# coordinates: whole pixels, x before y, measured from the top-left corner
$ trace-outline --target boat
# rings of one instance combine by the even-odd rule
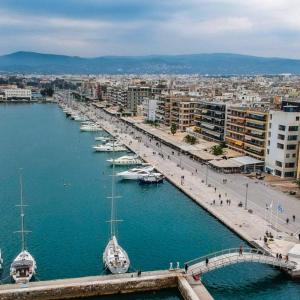
[[[121,177],[121,179],[128,180],[138,180],[145,176],[152,174],[159,175],[161,174],[153,172],[154,168],[155,167],[149,166],[145,166],[147,167],[135,168],[125,171],[117,173],[116,176]]]
[[[81,131],[90,132],[97,132],[102,130],[101,128],[94,124],[90,124],[92,125],[81,125],[80,128]]]
[[[99,137],[95,137],[95,141],[107,142],[112,139],[110,137],[98,136]]]
[[[150,174],[143,177],[139,179],[139,182],[142,184],[160,183],[162,183],[164,179],[164,176],[161,174],[150,173]]]
[[[122,156],[114,160],[115,159],[108,159],[107,162],[114,163],[116,165],[139,165],[143,163],[142,160],[135,155],[131,155],[126,156]]]
[[[103,253],[103,264],[105,268],[109,270],[113,274],[122,274],[128,271],[130,265],[130,261],[128,255],[124,249],[118,243],[116,234],[117,230],[117,222],[118,222],[116,214],[116,205],[115,198],[116,200],[114,189],[115,191],[115,178],[114,165],[113,163],[112,179],[112,183],[111,204],[111,209],[110,230],[110,238],[107,244]]]
[[[95,152],[118,152],[127,151],[127,149],[124,145],[119,143],[107,142],[106,144],[102,144],[96,145],[91,148],[93,148]]]
[[[25,224],[24,219],[25,215],[24,213],[23,194],[23,190],[22,177],[20,174],[20,190],[21,188],[20,197],[21,200],[20,203],[21,230],[17,232],[21,234],[21,251],[16,257],[13,261],[10,268],[10,275],[15,282],[16,283],[21,283],[25,284],[29,282],[35,274],[37,266],[36,267],[36,262],[34,258],[27,249],[25,235],[29,232],[24,230]]]

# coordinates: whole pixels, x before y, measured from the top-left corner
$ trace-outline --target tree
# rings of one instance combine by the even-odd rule
[[[299,189],[300,189],[300,179],[296,179],[295,183],[296,183]]]
[[[223,147],[220,145],[214,145],[211,149],[213,155],[218,156],[223,154],[224,152]]]
[[[174,135],[176,133],[177,129],[177,125],[174,123],[172,123],[170,129],[171,133]]]
[[[184,139],[186,143],[193,145],[197,142],[197,140],[194,136],[188,135],[186,135]]]

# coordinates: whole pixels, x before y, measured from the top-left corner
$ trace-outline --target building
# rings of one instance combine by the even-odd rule
[[[223,142],[225,139],[226,112],[226,104],[221,102],[211,102],[201,101],[196,105],[195,112],[195,119],[196,131],[202,138],[210,141],[219,142]]]
[[[265,164],[265,171],[282,178],[299,178],[299,170],[298,166],[299,164],[300,118],[300,114],[298,106],[283,106],[282,110],[274,111],[275,110],[270,111],[268,131],[268,135],[267,150]]]
[[[158,105],[158,101],[157,99],[153,99],[145,98],[143,102],[143,111],[145,119],[145,120],[155,122],[156,120],[156,112]]]
[[[187,96],[181,95],[175,95],[163,94],[158,97],[157,108],[156,112],[157,116],[157,120],[164,125],[168,127],[174,123],[179,131],[185,132],[188,127],[194,126],[195,114],[195,109],[197,105],[197,102]]]
[[[136,114],[137,110],[137,105],[143,104],[142,103],[145,98],[147,98],[151,97],[151,88],[146,86],[128,86],[127,93],[126,108],[134,114]]]
[[[31,94],[31,90],[27,89],[21,89],[15,88],[17,89],[4,89],[4,96],[6,100],[23,100],[21,99],[31,100],[32,95]]]
[[[264,161],[266,151],[266,147],[268,114],[264,109],[258,108],[233,107],[229,107],[227,112],[226,135],[225,140],[228,147],[234,150],[242,153],[253,158]]]

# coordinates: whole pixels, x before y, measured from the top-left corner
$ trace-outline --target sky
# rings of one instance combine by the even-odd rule
[[[89,57],[109,55],[185,54],[227,52],[272,57],[300,58],[300,0],[0,0],[0,55],[20,51],[31,51]]]

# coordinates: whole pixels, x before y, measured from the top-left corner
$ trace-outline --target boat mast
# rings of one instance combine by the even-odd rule
[[[113,156],[112,173],[112,180],[111,197],[111,221],[110,219],[111,227],[111,237],[115,236],[116,232],[115,225],[116,218],[115,213],[115,176],[115,142],[113,139]]]
[[[24,225],[25,219],[24,221],[25,216],[24,212],[23,197],[23,184],[22,173],[20,173],[20,207],[21,225],[21,229],[20,234],[21,232],[22,251],[24,251],[26,247],[25,233],[24,229]]]

